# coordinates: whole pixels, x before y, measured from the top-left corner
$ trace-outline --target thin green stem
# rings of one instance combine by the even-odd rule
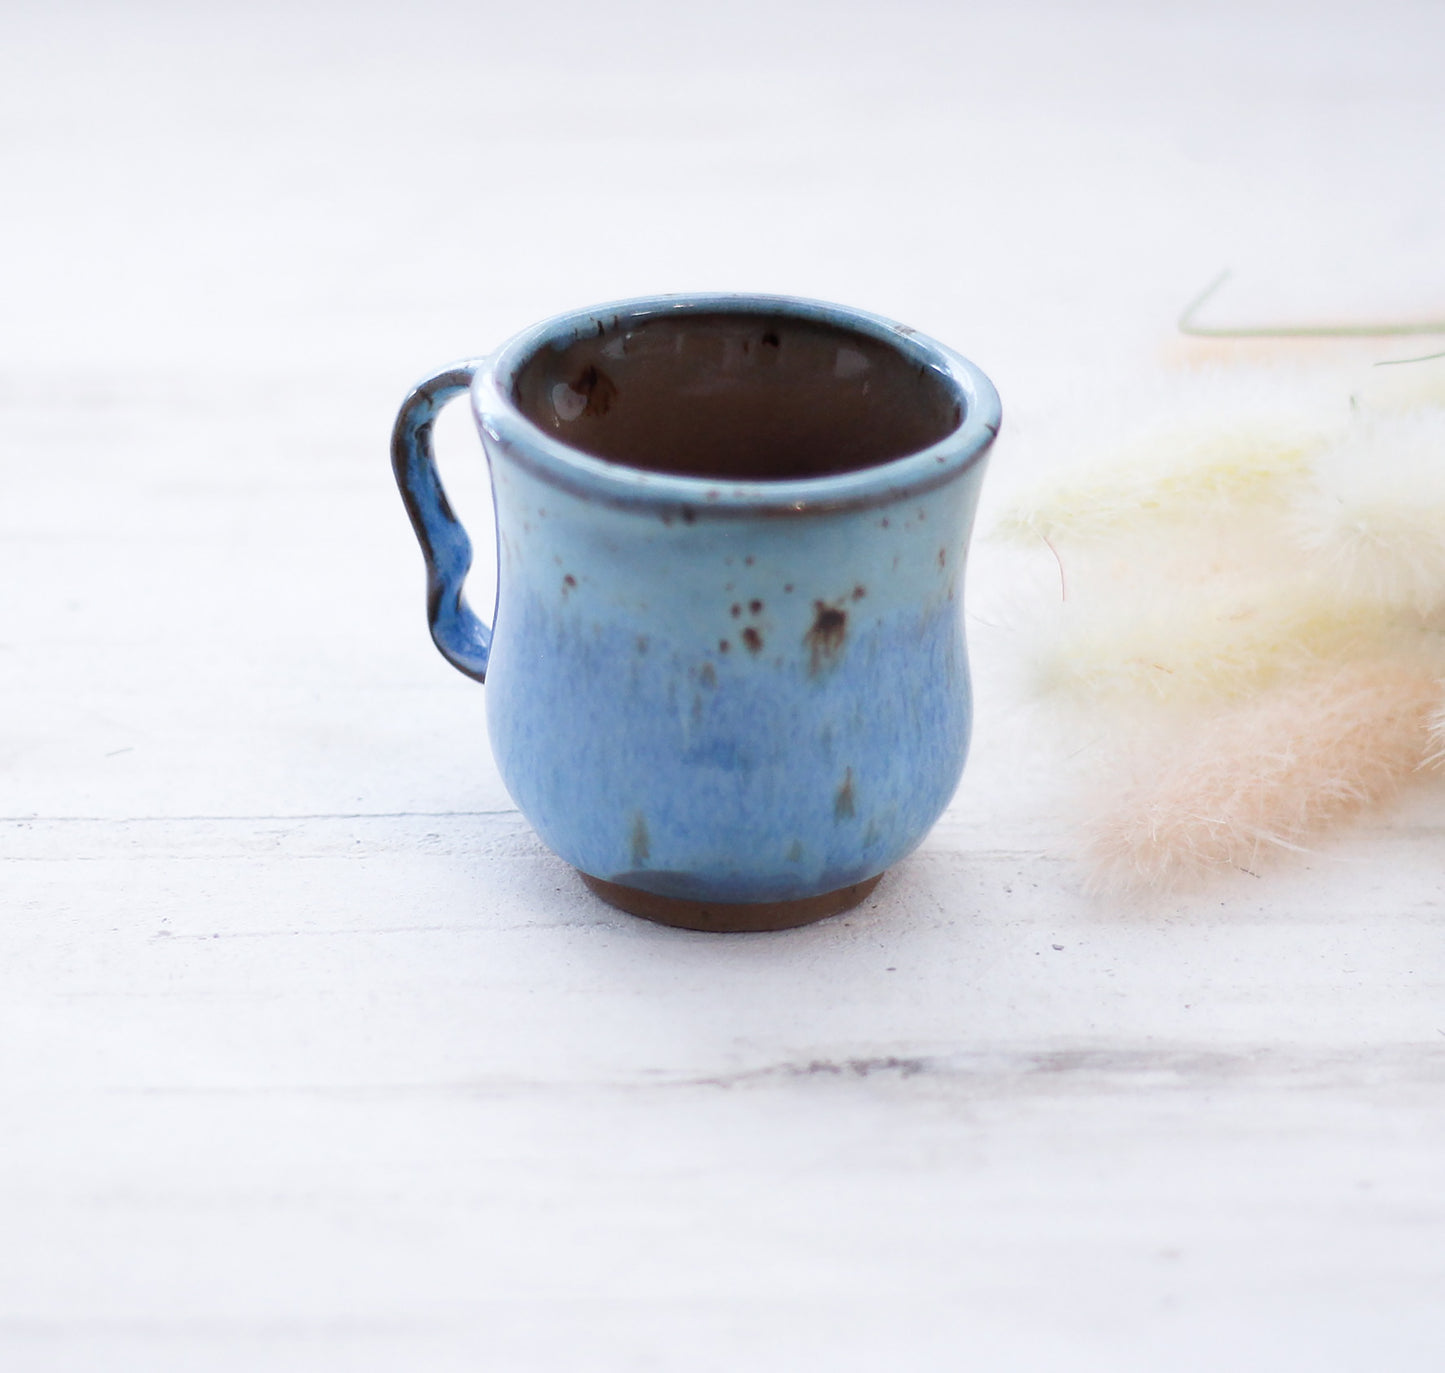
[[[1415,357],[1394,359],[1378,361],[1372,364],[1377,367],[1386,366],[1403,365],[1441,359],[1445,359],[1445,351]]]
[[[1445,319],[1410,323],[1314,326],[1211,327],[1198,324],[1194,317],[1232,275],[1231,270],[1225,270],[1191,301],[1180,314],[1177,326],[1180,332],[1188,336],[1211,338],[1369,338],[1424,334],[1445,334]]]

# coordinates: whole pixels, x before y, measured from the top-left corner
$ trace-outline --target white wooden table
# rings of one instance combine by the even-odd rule
[[[1246,261],[1431,263],[1445,234],[1445,12],[1438,5],[966,6],[464,6],[15,4],[0,25],[0,1167],[0,1368],[29,1370],[1439,1370],[1445,1362],[1445,800],[1428,791],[1294,866],[1129,912],[1085,899],[1048,781],[981,626],[976,753],[958,800],[930,840],[855,914],[784,935],[716,938],[655,927],[604,908],[531,836],[495,776],[477,689],[428,646],[418,557],[386,467],[390,414],[413,377],[569,306],[661,289],[757,288],[834,298],[902,318],[972,354],[1000,385],[1008,426],[991,477],[995,499],[1047,456],[1031,439],[1079,395],[1118,399],[1155,372],[1177,307],[1221,267]],[[460,505],[485,541],[485,477],[461,414],[441,434]]]

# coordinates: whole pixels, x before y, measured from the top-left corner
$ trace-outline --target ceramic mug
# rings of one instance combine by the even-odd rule
[[[612,905],[663,922],[710,930],[780,929],[828,916],[862,901],[885,870],[917,846],[954,794],[967,755],[972,705],[960,607],[965,555],[987,453],[1001,421],[997,392],[972,362],[907,328],[865,312],[788,297],[726,294],[648,297],[570,313],[528,329],[486,359],[460,363],[424,379],[403,402],[393,434],[393,469],[427,563],[429,627],[441,654],[485,686],[490,743],[507,789],[542,839]],[[490,625],[471,611],[463,594],[472,549],[438,479],[430,440],[436,412],[467,390],[490,466],[497,529],[498,593]]]

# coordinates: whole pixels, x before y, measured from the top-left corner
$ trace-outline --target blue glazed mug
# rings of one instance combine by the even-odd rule
[[[537,832],[607,902],[652,919],[704,930],[784,929],[848,909],[921,840],[949,802],[963,770],[972,721],[961,612],[963,565],[987,453],[1001,421],[998,396],[987,378],[967,359],[903,326],[857,310],[788,297],[727,294],[647,297],[563,315],[523,332],[487,359],[464,362],[428,377],[403,402],[393,434],[393,469],[427,563],[430,632],[443,656],[485,684],[490,741],[506,787]],[[430,445],[434,416],[449,399],[467,390],[490,465],[497,528],[498,593],[490,626],[470,610],[463,592],[472,548],[440,485]]]

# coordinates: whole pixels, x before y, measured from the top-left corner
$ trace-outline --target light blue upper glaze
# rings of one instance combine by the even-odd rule
[[[491,463],[499,534],[499,589],[490,644],[460,598],[460,584],[431,559],[433,626],[440,648],[465,671],[485,675],[491,743],[507,787],[546,843],[585,873],[664,895],[719,901],[768,901],[820,894],[877,874],[915,847],[950,800],[965,761],[972,712],[961,617],[963,563],[986,453],[1000,422],[997,395],[978,369],[940,345],[871,315],[787,297],[693,296],[626,302],[556,319],[519,337],[475,370],[471,397]],[[656,314],[682,310],[767,312],[819,319],[885,339],[944,379],[964,408],[961,426],[934,447],[895,461],[829,478],[736,484],[632,469],[573,450],[531,424],[511,403],[512,378],[534,351]],[[455,531],[424,505],[430,410],[412,426],[398,421],[397,470],[419,531],[455,552]]]

